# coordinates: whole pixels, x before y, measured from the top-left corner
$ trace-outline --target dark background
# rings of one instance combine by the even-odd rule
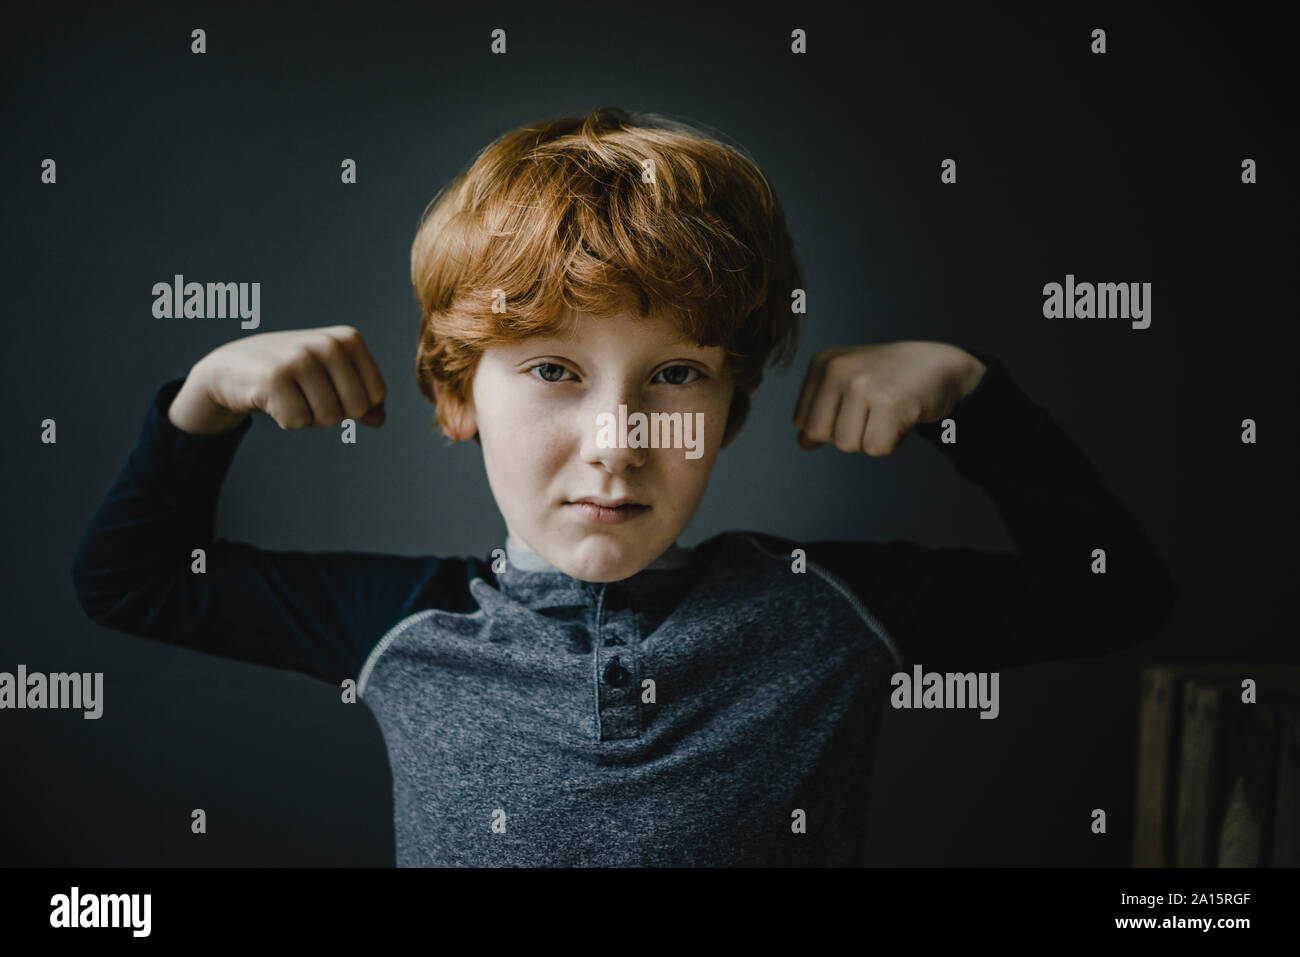
[[[885,865],[1126,865],[1131,855],[1138,669],[1167,659],[1295,660],[1297,160],[1282,131],[1294,125],[1291,35],[1242,7],[1211,17],[1182,7],[1079,4],[1012,13],[963,6],[917,14],[795,4],[783,8],[617,5],[438,10],[427,4],[188,9],[54,5],[6,11],[2,37],[5,323],[3,395],[12,430],[3,473],[5,615],[0,670],[104,672],[104,717],[87,722],[78,711],[0,711],[0,864],[389,865],[393,860],[390,777],[380,729],[366,707],[341,707],[337,688],[301,675],[202,655],[102,629],[82,615],[71,586],[71,560],[91,515],[132,445],[154,390],[221,343],[245,334],[344,323],[360,328],[390,384],[387,425],[344,447],[328,429],[286,433],[260,415],[237,456],[223,493],[216,534],[272,548],[488,555],[506,536],[474,444],[449,448],[424,425],[433,411],[413,384],[418,311],[409,284],[409,249],[420,213],[439,188],[494,136],[521,124],[611,104],[709,124],[746,147],[782,195],[805,271],[811,311],[796,366],[767,379],[736,445],[724,451],[684,546],[737,527],[803,539],[904,537],[930,545],[1012,548],[991,503],[916,437],[887,459],[797,450],[790,418],[808,358],[824,347],[917,337],[983,347],[1074,437],[1174,568],[1181,598],[1171,625],[1155,642],[1123,654],[1007,671],[997,722],[965,712],[886,711],[869,814],[869,863]],[[262,282],[262,326],[245,333],[234,319],[153,319],[151,286],[179,272],[196,281]],[[1041,286],[1069,273],[1081,281],[1152,282],[1153,322],[1043,319]],[[189,834],[190,808],[207,809],[209,834]],[[958,185],[938,183],[942,158],[958,160]],[[1258,420],[1259,445],[1239,443],[1242,418]],[[506,56],[488,54],[492,28],[508,30]],[[358,161],[358,185],[339,183],[342,158]],[[1242,158],[1257,160],[1259,184],[1240,184]],[[792,28],[808,31],[808,54],[789,53]],[[58,185],[39,183],[43,158],[58,161]],[[58,444],[40,444],[40,420],[57,420]],[[1094,807],[1108,810],[1109,834],[1089,831]],[[193,27],[207,29],[207,54],[189,53]],[[1108,53],[1089,53],[1093,27],[1107,30]]]

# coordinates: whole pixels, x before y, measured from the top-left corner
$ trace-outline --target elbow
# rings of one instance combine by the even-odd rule
[[[71,579],[74,593],[80,606],[87,617],[98,624],[104,624],[115,602],[111,596],[96,592],[95,577],[85,558],[84,552],[79,551],[72,565],[71,572]]]
[[[99,617],[102,613],[102,605],[93,600],[87,573],[83,565],[78,562],[72,566],[72,579],[73,591],[82,610],[92,621],[99,622]]]
[[[1148,644],[1161,635],[1172,619],[1177,603],[1178,592],[1176,584],[1168,568],[1160,562],[1151,574],[1132,582],[1110,602],[1108,617],[1113,627],[1115,651]]]
[[[1177,587],[1167,567],[1158,562],[1148,573],[1139,576],[1111,579],[1104,575],[1093,575],[1083,590],[1061,594],[1063,605],[1072,609],[1069,618],[1083,647],[1091,648],[1090,655],[1109,655],[1148,644],[1162,633],[1172,618],[1177,602]]]

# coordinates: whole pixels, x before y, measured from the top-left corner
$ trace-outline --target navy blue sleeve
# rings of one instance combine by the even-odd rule
[[[94,621],[114,630],[227,657],[303,672],[333,683],[356,677],[372,647],[397,621],[427,606],[472,612],[474,604],[467,587],[466,560],[346,552],[273,551],[212,537],[219,492],[239,443],[252,426],[251,416],[231,432],[216,436],[185,433],[172,424],[166,413],[185,378],[176,378],[159,387],[150,404],[139,439],[90,522],[73,563],[73,582],[81,606]],[[192,572],[193,550],[202,548],[206,555],[206,572]]]
[[[806,555],[844,581],[890,632],[906,662],[942,671],[989,670],[1041,661],[1108,653],[1155,637],[1172,615],[1177,593],[1170,570],[1129,513],[1103,483],[1076,444],[1042,409],[1022,392],[996,357],[968,348],[987,368],[976,387],[958,403],[950,416],[957,422],[957,443],[941,444],[942,422],[922,424],[913,430],[939,449],[963,477],[979,485],[991,497],[1019,553],[989,552],[960,547],[930,548],[902,540],[879,543],[836,541],[809,544]],[[1093,549],[1105,550],[1105,573],[1093,573]]]

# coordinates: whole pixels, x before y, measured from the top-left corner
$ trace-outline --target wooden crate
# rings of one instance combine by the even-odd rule
[[[1133,861],[1135,866],[1297,866],[1300,862],[1300,667],[1278,664],[1217,662],[1212,664],[1171,664],[1148,667],[1141,675]],[[1255,704],[1243,702],[1243,680],[1255,681]]]

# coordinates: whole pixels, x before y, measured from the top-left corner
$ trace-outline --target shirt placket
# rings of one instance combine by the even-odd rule
[[[636,619],[629,610],[627,590],[616,583],[602,585],[596,599],[594,642],[594,678],[596,690],[597,725],[602,742],[640,737],[641,731],[640,690],[640,663],[637,651]]]

